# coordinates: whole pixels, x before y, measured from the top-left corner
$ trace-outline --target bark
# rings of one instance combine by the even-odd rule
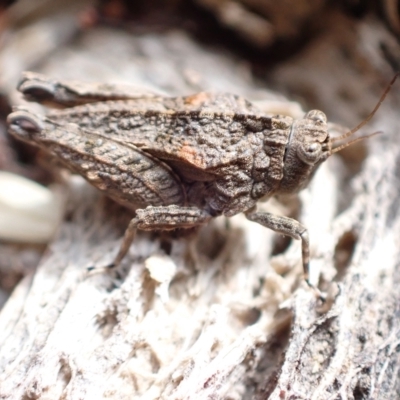
[[[261,206],[277,212],[295,215],[310,229],[313,280],[329,297],[324,305],[302,281],[300,246],[296,241],[290,244],[242,216],[214,221],[199,232],[183,238],[154,234],[139,234],[117,275],[102,270],[88,274],[86,267],[107,265],[117,250],[122,233],[131,215],[96,192],[78,177],[67,177],[68,196],[66,217],[35,272],[23,278],[0,313],[0,399],[356,399],[391,399],[399,397],[399,313],[400,250],[399,246],[400,216],[398,212],[400,149],[397,86],[384,103],[367,131],[381,130],[385,133],[330,159],[322,165],[308,188],[300,194],[301,210],[271,202]],[[263,107],[297,113],[300,107],[262,88],[250,78],[249,70],[233,57],[199,46],[180,32],[135,36],[109,29],[93,28],[52,54],[36,70],[63,79],[117,80],[143,85],[173,94],[185,94],[205,89],[231,91],[259,101]],[[324,35],[313,40],[301,53],[270,71],[268,78],[279,90],[295,89],[342,124],[352,124],[372,109],[383,83],[392,76],[388,58],[393,61],[400,53],[396,42],[378,21],[356,22],[334,14]]]

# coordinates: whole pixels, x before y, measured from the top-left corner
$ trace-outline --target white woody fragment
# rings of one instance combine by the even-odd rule
[[[62,212],[63,206],[61,199],[56,193],[45,187],[39,184],[27,179],[8,172],[0,171],[0,239],[10,241],[33,243],[46,243],[54,234],[59,223]]]

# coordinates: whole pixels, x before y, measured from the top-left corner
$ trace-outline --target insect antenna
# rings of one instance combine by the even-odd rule
[[[381,134],[384,132],[382,131],[376,131],[376,132],[354,139],[344,144],[334,148],[331,152],[332,154],[338,152],[347,147],[362,140],[369,138],[376,135]]]
[[[333,143],[350,137],[360,129],[369,122],[379,108],[393,85],[400,74],[398,71],[394,76],[389,84],[381,96],[378,102],[370,114],[360,123],[356,127],[342,135],[331,139],[332,144]],[[378,134],[383,133],[379,131],[368,135],[360,137],[337,147],[332,149],[332,153],[338,152],[344,148],[349,146],[357,142]]]

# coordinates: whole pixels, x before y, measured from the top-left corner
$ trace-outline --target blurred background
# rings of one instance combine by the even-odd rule
[[[63,398],[85,398],[72,390],[82,384],[82,392],[100,390],[115,398],[144,398],[150,386],[155,398],[171,398],[170,393],[191,393],[195,382],[202,394],[216,386],[215,393],[228,393],[227,399],[265,399],[274,391],[276,398],[311,398],[311,390],[318,390],[313,398],[399,398],[399,386],[399,235],[398,200],[400,191],[399,128],[400,82],[396,83],[375,116],[360,134],[379,131],[384,133],[343,150],[322,165],[308,189],[301,193],[300,208],[267,202],[287,215],[295,216],[310,229],[313,272],[320,270],[319,287],[323,290],[337,289],[330,314],[316,306],[317,299],[302,280],[299,244],[243,219],[218,219],[199,232],[197,243],[167,245],[149,235],[138,235],[126,280],[103,274],[87,277],[86,267],[113,253],[131,214],[94,193],[85,182],[66,175],[48,155],[15,140],[7,133],[6,118],[14,106],[27,106],[45,114],[43,106],[24,102],[16,88],[23,71],[36,71],[58,80],[126,83],[168,95],[187,95],[206,90],[236,93],[273,112],[301,117],[305,111],[315,108],[325,112],[330,122],[352,128],[365,119],[400,66],[400,7],[396,0],[17,0],[0,2],[0,309],[12,295],[2,314],[0,362],[4,371],[0,388],[14,398],[17,389],[27,398],[57,398],[56,391]],[[154,255],[175,267],[161,294],[148,265]],[[42,267],[34,272],[44,254]]]

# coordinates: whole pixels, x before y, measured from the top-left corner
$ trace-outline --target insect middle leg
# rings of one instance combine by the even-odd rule
[[[131,244],[135,237],[137,230],[171,230],[179,228],[190,228],[207,223],[212,217],[206,212],[195,207],[187,207],[172,205],[155,207],[150,206],[144,209],[140,209],[136,210],[136,216],[130,222],[126,230],[117,255],[112,263],[107,267],[112,268],[118,266],[127,253]]]
[[[278,233],[280,233],[301,241],[302,251],[302,260],[305,280],[310,287],[313,287],[309,280],[309,264],[310,258],[308,230],[301,224],[297,221],[291,218],[283,216],[278,216],[271,213],[263,212],[257,212],[253,210],[250,210],[244,214],[250,220],[258,223]]]

